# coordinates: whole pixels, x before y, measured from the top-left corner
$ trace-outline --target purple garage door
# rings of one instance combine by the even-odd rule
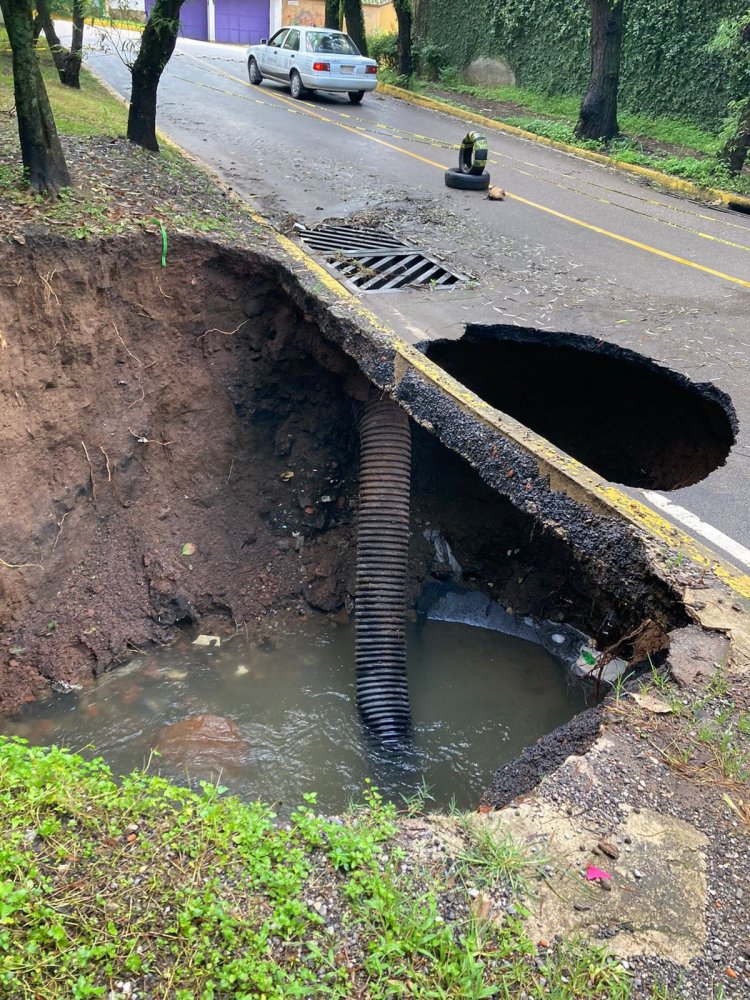
[[[233,43],[246,45],[256,44],[269,35],[269,0],[215,0],[215,33],[217,42]]]
[[[202,40],[208,40],[208,25],[207,0],[185,0],[180,11],[180,35],[184,37]],[[146,12],[149,16],[155,0],[146,0]]]

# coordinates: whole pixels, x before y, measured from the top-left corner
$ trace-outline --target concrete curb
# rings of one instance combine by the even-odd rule
[[[250,218],[276,245],[287,265],[296,265],[295,272],[307,291],[322,297],[328,308],[342,309],[376,340],[376,346],[393,354],[392,384],[382,386],[399,398],[399,388],[414,376],[448,399],[460,410],[470,415],[488,430],[500,434],[536,462],[540,476],[548,481],[549,487],[581,502],[597,513],[627,522],[656,550],[669,552],[677,559],[687,558],[700,568],[711,573],[740,598],[750,599],[750,578],[707,546],[698,542],[645,505],[634,499],[511,417],[491,407],[399,336],[364,305],[305,250],[280,232],[245,199],[227,185],[218,173],[157,129],[158,139],[181,155],[249,211]],[[107,91],[125,104],[126,100],[96,74],[92,73]],[[747,638],[747,648],[750,655],[750,634]],[[370,375],[378,385],[381,380]]]
[[[715,205],[737,206],[750,211],[750,197],[717,189],[701,187],[689,181],[649,168],[617,160],[603,154],[547,138],[489,117],[457,107],[438,98],[426,97],[389,84],[378,83],[377,91],[405,102],[431,110],[452,114],[467,121],[521,138],[618,170],[632,174],[659,186],[692,198]]]

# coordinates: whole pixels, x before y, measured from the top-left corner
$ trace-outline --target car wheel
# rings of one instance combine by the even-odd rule
[[[255,58],[251,57],[248,61],[248,74],[250,83],[254,85],[259,85],[262,81],[263,78]]]
[[[290,76],[290,88],[291,96],[295,99],[301,99],[306,95],[307,91],[305,87],[303,86],[301,78],[298,72],[295,69]]]
[[[466,174],[459,168],[448,168],[445,173],[444,178],[446,186],[458,189],[478,191],[486,190],[490,184],[490,174],[485,172],[480,175]]]
[[[355,91],[353,92],[348,92],[348,96],[349,100],[352,104],[360,104],[364,96],[364,91]]]

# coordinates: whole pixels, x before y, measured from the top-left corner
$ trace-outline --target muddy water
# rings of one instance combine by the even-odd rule
[[[316,790],[320,808],[333,813],[359,797],[368,777],[394,801],[413,795],[426,783],[437,807],[474,807],[496,768],[541,735],[568,720],[585,706],[581,690],[569,687],[563,666],[538,644],[467,625],[433,621],[411,628],[409,639],[409,681],[414,717],[414,748],[408,753],[387,756],[370,746],[357,718],[354,689],[353,629],[325,619],[303,623],[296,634],[286,636],[269,648],[260,648],[238,637],[218,648],[196,647],[186,639],[102,677],[94,687],[70,694],[58,694],[2,728],[40,744],[58,744],[91,756],[93,746],[118,774],[145,765],[152,747],[161,746],[161,755],[151,760],[150,768],[180,782],[217,778],[240,797],[277,803],[281,813],[300,802],[303,793]],[[236,727],[224,726],[215,739],[201,742],[176,723],[206,713],[234,720]]]

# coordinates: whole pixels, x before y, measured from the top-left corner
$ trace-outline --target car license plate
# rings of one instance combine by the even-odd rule
[[[342,65],[340,68],[342,74],[354,74],[354,67],[350,66]]]

